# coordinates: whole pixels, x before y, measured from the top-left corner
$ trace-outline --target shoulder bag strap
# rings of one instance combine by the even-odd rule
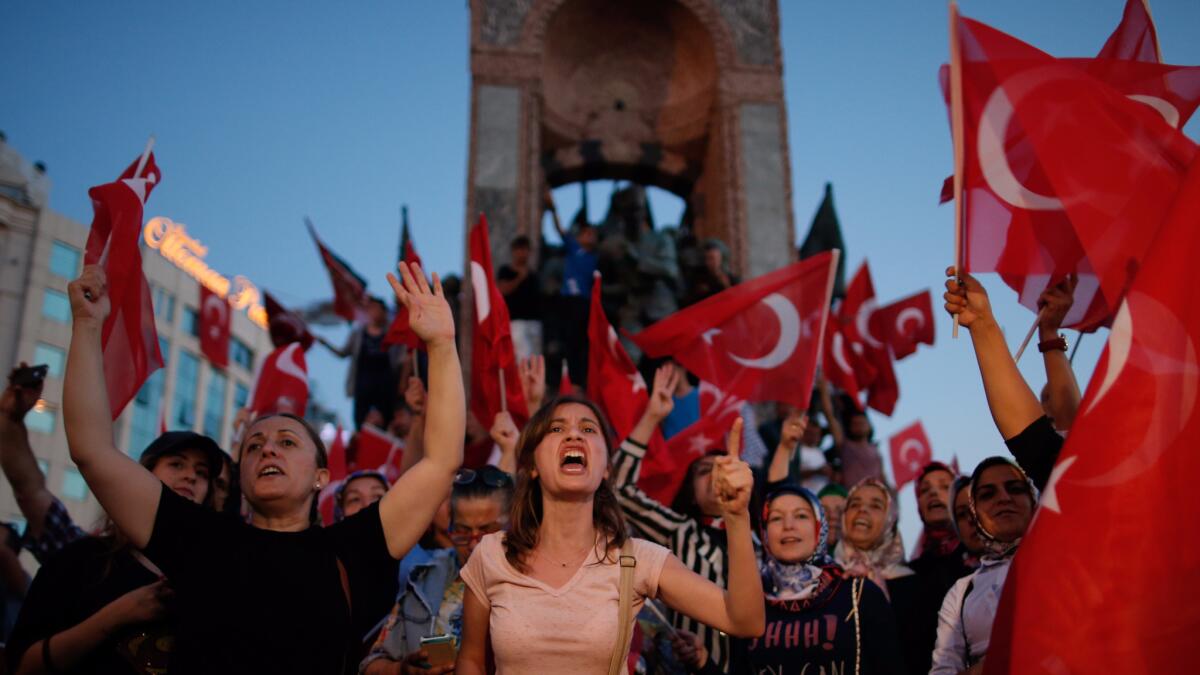
[[[620,570],[618,620],[618,637],[610,660],[609,675],[619,675],[627,670],[626,663],[628,654],[626,647],[632,634],[634,617],[631,615],[633,590],[634,574],[637,562],[633,552],[632,538],[627,538],[619,557]]]

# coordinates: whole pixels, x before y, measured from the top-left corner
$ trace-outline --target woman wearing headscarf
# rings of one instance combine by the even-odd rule
[[[951,486],[949,497],[953,508],[951,523],[955,535],[963,546],[964,554],[964,563],[972,572],[979,567],[980,557],[983,553],[983,544],[970,507],[970,476],[958,475]]]
[[[938,615],[945,594],[957,580],[970,573],[971,569],[964,562],[965,552],[952,525],[952,503],[949,492],[956,476],[950,467],[940,462],[931,462],[922,469],[914,482],[918,511],[923,527],[913,559],[908,564],[915,573],[916,592],[914,598],[913,614],[906,618],[904,648],[909,672],[927,673],[930,667],[931,654],[936,638]]]
[[[981,462],[972,474],[969,488],[971,513],[976,523],[983,548],[980,569],[957,582],[946,595],[941,607],[931,675],[955,675],[964,672],[974,675],[982,672],[994,618],[1011,561],[1033,517],[1038,496],[1036,487],[1020,466],[1004,457],[992,457]]]
[[[763,572],[767,626],[764,635],[749,642],[741,672],[758,674],[773,673],[893,673],[904,672],[894,616],[881,589],[869,579],[847,575],[825,552],[829,526],[819,500],[810,491],[790,483],[768,493],[763,510]]]
[[[300,417],[279,414],[262,417],[248,425],[240,447],[240,487],[250,515],[247,520],[212,512],[177,495],[114,446],[101,347],[101,329],[111,309],[104,270],[90,265],[69,286],[73,328],[64,384],[63,414],[71,455],[95,495],[121,532],[170,578],[179,617],[171,673],[331,673],[352,671],[362,637],[388,610],[396,588],[397,562],[418,540],[450,486],[462,458],[465,399],[450,310],[436,274],[430,287],[419,266],[400,264],[403,283],[387,275],[399,301],[408,309],[411,329],[424,341],[429,359],[429,411],[425,423],[425,453],[378,502],[325,529],[312,524],[317,497],[330,478],[325,447],[316,431]]]

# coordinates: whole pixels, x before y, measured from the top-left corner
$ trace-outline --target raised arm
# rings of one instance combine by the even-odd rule
[[[345,358],[350,355],[350,338],[344,346],[339,348],[331,343],[323,337],[319,336],[315,336],[315,339],[332,353],[340,358]]]
[[[543,196],[543,204],[544,210],[549,212],[552,217],[552,221],[556,231],[560,237],[565,240],[567,236],[567,232],[564,229],[559,218],[551,190],[547,187]]]
[[[547,392],[545,372],[545,357],[540,355],[532,355],[520,361],[518,366],[523,396],[526,402],[530,414],[536,412],[545,401]]]
[[[786,480],[789,476],[790,463],[795,454],[798,444],[804,433],[809,421],[804,411],[794,407],[789,407],[789,412],[782,425],[780,442],[774,451],[768,470],[767,483],[773,483]]]
[[[489,435],[500,449],[500,458],[496,467],[511,475],[515,475],[517,462],[516,457],[516,451],[520,433],[510,413],[506,411],[496,413],[492,427],[489,431]]]
[[[642,416],[631,431],[628,437],[643,447],[648,445],[654,433],[662,422],[673,410],[674,405],[672,394],[679,383],[681,375],[678,370],[668,364],[661,366],[656,370],[652,389]]]
[[[424,453],[422,458],[400,477],[380,502],[380,514],[389,550],[393,557],[400,558],[416,543],[427,528],[440,504],[449,494],[455,473],[462,463],[465,428],[465,398],[461,369],[455,345],[453,318],[439,279],[435,273],[432,289],[419,265],[399,263],[403,284],[392,273],[387,276],[399,301],[408,309],[411,328],[425,343],[429,359],[428,374],[429,388],[425,410]]]
[[[743,424],[739,417],[729,433],[728,454],[715,459],[713,480],[728,538],[728,589],[722,589],[689,569],[674,555],[670,556],[660,578],[659,587],[660,595],[670,607],[700,622],[737,637],[755,637],[763,633],[765,626],[765,606],[762,584],[752,539],[749,503],[754,483],[750,466],[739,458]]]
[[[37,464],[31,448],[24,418],[40,397],[42,386],[40,382],[34,386],[19,386],[14,382],[15,371],[9,374],[9,384],[0,397],[0,466],[12,488],[15,499],[27,523],[28,536],[35,540],[41,536],[46,516],[54,500],[53,495],[47,490],[45,478]]]
[[[85,267],[80,278],[70,283],[68,288],[73,318],[73,329],[66,366],[63,396],[64,425],[71,457],[103,508],[135,548],[144,548],[150,540],[158,507],[162,486],[159,480],[145,468],[115,447],[101,345],[102,326],[111,308],[102,267],[90,265]]]
[[[1043,415],[1039,401],[1021,375],[1009,351],[1003,335],[992,313],[986,291],[978,281],[969,275],[963,275],[961,283],[954,276],[955,270],[952,266],[946,273],[951,277],[946,283],[947,291],[944,295],[946,312],[959,316],[960,325],[969,328],[990,410],[996,425],[1005,440],[1010,439],[1023,431]]]
[[[405,447],[401,462],[401,474],[405,473],[424,456],[424,434],[426,402],[426,394],[424,386],[419,377],[408,377],[404,395],[405,401],[411,411],[413,419],[405,439]]]
[[[1042,352],[1047,378],[1046,392],[1047,398],[1046,411],[1053,421],[1056,429],[1063,431],[1070,429],[1080,404],[1081,392],[1065,349],[1053,348]],[[1038,328],[1040,342],[1056,340],[1063,322],[1073,303],[1073,293],[1078,279],[1072,276],[1047,289],[1038,300],[1042,310]]]
[[[841,447],[845,440],[845,435],[844,430],[834,408],[828,382],[820,372],[817,379],[817,386],[819,394],[821,408],[829,425],[829,431],[833,441],[834,447]]]

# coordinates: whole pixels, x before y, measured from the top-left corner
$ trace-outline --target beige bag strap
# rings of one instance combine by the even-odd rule
[[[628,653],[626,646],[631,639],[634,618],[631,613],[633,601],[633,590],[634,576],[637,560],[633,553],[633,544],[631,538],[627,538],[619,556],[620,571],[618,621],[618,636],[610,662],[608,675],[619,675],[627,671],[626,665]]]

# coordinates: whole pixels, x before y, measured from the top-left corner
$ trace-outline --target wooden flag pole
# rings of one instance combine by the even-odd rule
[[[954,247],[955,274],[961,287],[962,279],[963,183],[964,159],[963,138],[964,130],[961,71],[961,59],[957,28],[958,20],[958,8],[955,0],[949,1],[950,67],[951,114],[954,161],[953,185],[954,191]],[[959,316],[955,314],[953,320],[952,338],[957,339],[959,330]]]
[[[1041,321],[1046,310],[1044,307],[1038,313],[1033,324],[1028,331],[1014,357],[1014,361],[1018,362],[1026,349]]]
[[[505,373],[504,368],[498,368],[499,376],[499,388],[502,410],[503,412],[507,412],[508,408],[507,407],[506,390]]]

